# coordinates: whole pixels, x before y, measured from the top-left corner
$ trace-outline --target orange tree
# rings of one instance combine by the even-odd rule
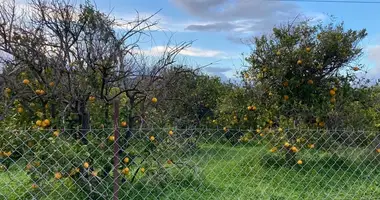
[[[358,80],[354,72],[361,70],[362,66],[352,64],[362,55],[362,50],[358,43],[367,35],[366,30],[357,31],[344,28],[343,23],[337,24],[332,23],[325,25],[321,24],[313,25],[308,20],[300,23],[275,27],[272,34],[254,38],[254,42],[251,54],[246,60],[250,65],[247,70],[242,72],[246,89],[251,90],[252,98],[259,99],[259,106],[263,106],[269,111],[271,119],[277,128],[286,127],[306,128],[310,127],[319,128],[345,128],[346,123],[337,123],[333,120],[339,118],[347,121],[348,119],[345,115],[347,110],[356,96],[361,93],[360,88],[353,85]],[[290,149],[301,136],[291,132],[279,131],[271,140],[277,145],[282,145],[286,142],[291,145],[285,145],[288,153],[297,152]],[[257,128],[268,128],[268,124],[260,123]],[[303,136],[312,141],[314,136]]]
[[[157,24],[148,18],[139,18],[131,22],[120,22],[98,11],[90,3],[78,7],[66,2],[50,2],[37,0],[31,2],[31,8],[27,14],[15,12],[15,5],[11,1],[1,5],[1,36],[0,48],[4,53],[1,62],[4,67],[1,76],[1,86],[3,90],[2,103],[3,111],[1,125],[4,130],[10,130],[19,128],[35,130],[30,132],[18,131],[15,138],[10,131],[1,134],[0,149],[15,162],[21,156],[27,157],[28,161],[44,163],[39,165],[32,172],[33,181],[44,186],[43,182],[53,178],[52,172],[56,173],[56,179],[66,178],[70,173],[68,168],[83,166],[84,161],[91,163],[103,154],[86,147],[104,146],[107,141],[112,145],[112,134],[109,129],[99,133],[94,137],[94,133],[87,133],[92,128],[110,128],[112,112],[111,104],[114,99],[121,98],[122,104],[121,119],[123,126],[132,126],[136,115],[141,115],[138,106],[145,104],[152,106],[152,99],[167,86],[159,84],[176,80],[177,74],[181,73],[181,68],[172,76],[163,78],[166,69],[172,65],[176,56],[189,43],[183,43],[167,50],[153,63],[147,63],[139,53],[139,39],[144,36],[151,26]],[[123,130],[121,134],[123,140],[118,142],[122,146],[119,157],[128,155],[126,143],[131,131]],[[110,159],[106,156],[96,165],[106,177],[110,172]],[[56,154],[55,147],[59,147],[60,154]],[[54,168],[45,167],[58,163]],[[104,155],[113,155],[105,150]],[[59,163],[57,159],[68,163]],[[89,179],[84,179],[84,185]]]

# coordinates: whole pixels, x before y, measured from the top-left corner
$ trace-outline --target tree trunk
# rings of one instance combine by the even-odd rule
[[[80,119],[81,127],[80,134],[81,140],[83,144],[88,144],[88,139],[87,141],[86,135],[90,127],[89,128],[90,122],[90,116],[87,110],[86,109],[86,105],[84,101],[80,102],[80,109],[79,107],[80,115]]]

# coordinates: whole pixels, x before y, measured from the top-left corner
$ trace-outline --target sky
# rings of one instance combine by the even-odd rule
[[[241,70],[244,65],[244,56],[249,55],[250,49],[247,44],[242,43],[242,39],[249,39],[256,35],[269,33],[274,26],[291,20],[298,16],[327,21],[330,15],[334,16],[337,21],[344,21],[346,28],[357,29],[367,28],[368,36],[361,44],[365,53],[360,61],[368,67],[370,78],[380,78],[380,28],[379,24],[380,14],[380,3],[375,4],[355,3],[308,2],[296,1],[243,0],[92,0],[101,11],[109,13],[118,19],[131,20],[137,16],[146,17],[158,12],[151,20],[158,20],[158,26],[153,27],[151,33],[154,39],[143,41],[140,44],[144,52],[160,52],[168,42],[172,45],[182,42],[192,42],[191,47],[181,52],[180,61],[190,65],[205,66],[205,72],[219,76],[224,80],[235,77],[236,71]],[[79,3],[85,0],[75,0]]]

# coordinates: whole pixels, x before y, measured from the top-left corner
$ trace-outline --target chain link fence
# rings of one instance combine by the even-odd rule
[[[284,129],[231,130],[227,129],[196,129],[147,129],[131,130],[127,129],[69,130],[1,130],[0,137],[0,199],[155,199],[380,199],[380,136],[378,132],[347,130],[332,130],[318,129],[314,130]]]

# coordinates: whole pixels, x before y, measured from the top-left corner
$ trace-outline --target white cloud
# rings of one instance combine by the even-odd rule
[[[180,55],[195,57],[221,57],[226,54],[225,53],[221,51],[215,50],[202,49],[202,48],[189,47],[179,52],[179,56]],[[141,51],[146,55],[157,56],[163,55],[162,54],[167,51],[175,47],[171,46],[168,47],[164,46],[155,46],[150,49]]]
[[[372,63],[373,64],[369,71],[370,76],[375,78],[375,77],[379,78],[380,76],[380,45],[374,45],[366,48],[365,51],[366,52],[368,61]]]

